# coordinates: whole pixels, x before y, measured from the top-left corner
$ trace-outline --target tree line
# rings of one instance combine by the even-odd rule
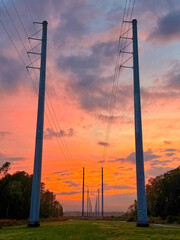
[[[0,219],[29,219],[30,205],[31,193],[32,183],[32,179],[33,175],[30,175],[24,171],[18,171],[13,174],[9,174],[10,164],[11,163],[7,162],[0,168]],[[41,196],[40,213],[40,217],[42,218],[63,216],[63,210],[62,206],[59,201],[57,201],[54,193],[46,189],[45,188],[45,184],[41,182]]]
[[[147,206],[148,210],[148,216],[157,217],[161,217],[161,219],[168,221],[166,222],[180,221],[180,166],[177,168],[169,171],[165,173],[154,178],[150,178],[146,187]],[[133,204],[129,207],[128,212],[128,217],[132,220],[136,220],[137,212],[137,201],[135,200]]]

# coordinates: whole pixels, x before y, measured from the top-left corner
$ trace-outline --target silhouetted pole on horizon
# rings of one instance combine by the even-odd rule
[[[98,190],[98,204],[97,202],[98,210],[98,216],[100,216],[100,204],[99,197],[100,199],[99,188]]]
[[[104,195],[103,182],[103,166],[102,168],[102,218],[104,215],[104,198],[103,193]]]
[[[136,168],[137,190],[137,202],[138,206],[137,207],[137,226],[149,226],[149,224],[147,216],[147,207],[145,189],[145,182],[144,169],[143,148],[142,130],[141,113],[141,104],[140,93],[139,72],[139,66],[138,51],[138,47],[137,26],[137,21],[135,18],[132,22],[133,28],[133,64],[134,86],[134,102],[135,124],[135,135],[136,157]]]
[[[42,25],[43,25],[42,37],[41,56],[40,78],[39,84],[39,88],[38,109],[37,118],[36,139],[35,148],[34,167],[33,176],[32,189],[31,196],[30,217],[28,225],[28,226],[32,227],[36,227],[40,226],[39,216],[40,208],[40,199],[41,177],[42,160],[43,140],[44,118],[44,110],[45,90],[46,68],[46,59],[47,37],[47,21],[43,21]]]
[[[96,196],[95,209],[95,216],[97,216],[97,196]]]
[[[92,205],[90,195],[89,198],[89,216],[92,216]]]
[[[83,179],[82,192],[82,217],[84,217],[84,184],[85,170],[83,166]]]
[[[87,216],[89,216],[89,189],[87,189]]]

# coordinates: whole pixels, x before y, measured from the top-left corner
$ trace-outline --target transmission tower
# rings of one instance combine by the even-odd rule
[[[131,21],[124,21],[124,23],[131,24],[132,24],[132,28],[128,29],[122,36],[121,34],[120,38],[128,40],[132,41],[129,43],[120,50],[120,53],[125,54],[132,54],[132,57],[130,57],[120,65],[120,68],[133,68],[134,88],[134,107],[135,129],[135,138],[136,160],[136,169],[137,191],[137,226],[141,226],[144,227],[149,226],[149,224],[147,214],[147,207],[145,189],[145,181],[144,168],[143,145],[142,131],[141,110],[141,102],[140,91],[139,68],[138,45],[137,22],[137,20],[135,19]],[[133,67],[128,66],[123,64],[128,62],[133,56]],[[132,42],[133,44],[133,52],[130,52],[126,50]],[[132,29],[132,38],[131,38],[124,36],[127,33],[131,30]]]
[[[42,158],[43,144],[43,140],[44,118],[44,110],[45,90],[46,68],[46,59],[47,37],[47,21],[43,21],[43,23],[37,23],[43,25],[42,35],[42,39],[39,39],[32,37],[28,39],[38,40],[42,41],[41,52],[41,59],[40,74],[39,89],[38,108],[37,119],[36,138],[35,149],[34,166],[33,177],[32,188],[31,196],[30,217],[28,225],[28,226],[33,227],[41,226],[40,225],[39,217],[40,207],[40,200],[41,178]],[[28,52],[34,54],[38,54],[40,53]],[[34,68],[36,67],[28,66],[28,68]]]
[[[142,131],[141,110],[140,88],[139,73],[139,66],[138,51],[138,47],[137,26],[137,21],[135,18],[132,22],[133,26],[133,64],[134,86],[134,101],[135,123],[135,134],[136,156],[136,167],[137,189],[137,193],[138,213],[138,217],[137,226],[147,226],[149,225],[147,215],[147,207],[145,189],[145,183],[144,168],[143,147]]]

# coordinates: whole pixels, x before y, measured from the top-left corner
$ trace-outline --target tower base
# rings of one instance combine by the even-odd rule
[[[135,226],[140,227],[149,227],[149,222],[137,222],[137,225]]]
[[[30,222],[28,223],[28,227],[40,227],[40,222],[38,221],[34,221],[36,222]]]

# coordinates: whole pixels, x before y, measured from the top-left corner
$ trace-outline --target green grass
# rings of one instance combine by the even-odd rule
[[[0,240],[62,240],[123,240],[180,240],[180,229],[176,228],[168,228],[153,226],[152,224],[149,228],[144,228],[136,227],[135,223],[129,223],[114,221],[102,221],[77,220],[73,221],[66,221],[58,222],[42,223],[40,228],[29,228],[25,226],[8,227],[0,229]]]

